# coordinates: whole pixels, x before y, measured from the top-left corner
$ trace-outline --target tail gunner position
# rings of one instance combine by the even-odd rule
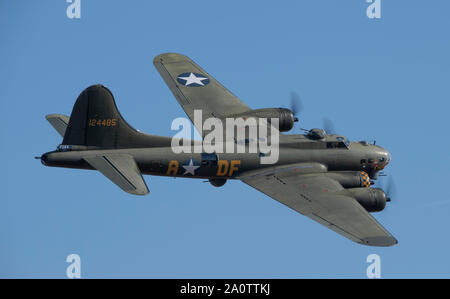
[[[211,184],[217,187],[223,186],[228,179],[238,179],[291,208],[357,243],[373,246],[393,246],[398,241],[368,213],[382,211],[390,200],[382,189],[371,187],[378,174],[390,161],[390,153],[381,147],[363,142],[352,142],[343,136],[330,134],[321,129],[313,129],[304,134],[279,134],[279,160],[274,164],[260,164],[260,158],[263,153],[174,153],[171,146],[172,138],[146,134],[133,129],[123,118],[117,109],[112,93],[103,85],[94,85],[84,90],[79,96],[69,117],[58,114],[46,115],[47,120],[63,136],[63,140],[56,150],[41,155],[41,162],[47,166],[97,170],[126,192],[143,196],[149,192],[142,174],[163,176],[208,179]],[[292,111],[284,108],[271,108],[252,110],[188,57],[173,53],[158,55],[154,60],[154,65],[190,119],[194,121],[194,110],[202,110],[203,118],[214,117],[219,119],[232,118],[279,118],[279,132],[288,132],[297,120]]]

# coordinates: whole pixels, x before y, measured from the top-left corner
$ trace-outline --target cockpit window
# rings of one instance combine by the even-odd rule
[[[350,141],[344,137],[339,136],[335,138],[338,141],[330,141],[325,144],[327,144],[327,148],[349,148],[350,144]]]
[[[350,142],[347,138],[344,142],[344,143],[348,149],[350,146]]]
[[[344,142],[340,141],[342,142],[329,142],[325,143],[327,144],[327,148],[348,148],[348,145]]]

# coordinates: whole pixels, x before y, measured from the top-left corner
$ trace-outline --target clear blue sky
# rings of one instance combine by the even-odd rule
[[[448,194],[450,160],[448,130],[450,60],[449,1],[382,1],[382,20],[369,20],[364,13],[368,4],[364,0],[344,1],[325,0],[316,1],[81,1],[81,20],[67,19],[65,0],[40,1],[0,0],[0,277],[65,277],[67,254],[76,253],[81,257],[82,277],[196,277],[282,278],[313,277],[365,277],[368,253],[381,255],[382,277],[450,277],[450,198]],[[375,217],[399,239],[399,245],[389,248],[370,248],[355,244],[237,181],[230,181],[220,190],[199,180],[145,177],[151,192],[149,196],[139,197],[126,194],[97,172],[43,167],[34,157],[55,148],[62,140],[44,118],[47,113],[69,114],[79,93],[89,85],[100,83],[111,89],[123,116],[135,127],[148,133],[172,136],[171,120],[185,115],[152,65],[153,56],[170,51],[188,55],[253,108],[287,106],[291,90],[298,92],[305,103],[300,126],[308,128],[321,126],[323,117],[332,118],[338,132],[354,140],[374,140],[391,151],[393,159],[386,172],[395,177],[397,189],[395,201]]]

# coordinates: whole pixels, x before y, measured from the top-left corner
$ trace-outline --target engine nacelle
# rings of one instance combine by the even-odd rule
[[[347,190],[350,192],[352,197],[353,197],[369,212],[376,212],[381,211],[385,208],[387,200],[386,194],[382,189],[376,188],[355,188]]]
[[[253,117],[256,118],[266,118],[269,122],[271,118],[279,118],[279,131],[284,132],[291,130],[293,128],[294,124],[298,119],[296,118],[291,110],[284,108],[264,108],[262,109],[258,109],[252,110],[247,112],[229,116],[226,117],[240,118],[239,117],[245,118],[244,119]]]
[[[369,188],[372,183],[369,176],[366,172],[362,171],[338,171],[336,172],[330,172],[326,173],[327,176],[339,182],[344,188],[348,188],[365,187]]]
[[[209,179],[210,184],[216,187],[220,187],[224,185],[225,184],[227,180],[225,179],[219,179],[217,178],[213,179]]]

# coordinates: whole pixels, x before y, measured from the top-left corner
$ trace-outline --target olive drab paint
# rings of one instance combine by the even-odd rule
[[[153,63],[175,98],[199,132],[203,140],[193,140],[183,132],[183,127],[190,127],[189,120],[180,118],[178,122],[172,124],[172,128],[179,131],[172,138],[142,133],[130,126],[120,114],[111,91],[102,85],[93,85],[81,92],[75,103],[70,117],[59,114],[46,115],[47,120],[64,138],[56,150],[45,153],[40,158],[42,163],[47,166],[93,170],[97,170],[124,191],[136,195],[144,195],[150,192],[142,175],[152,175],[204,179],[208,180],[213,187],[222,187],[230,179],[239,180],[320,224],[357,243],[370,246],[391,246],[397,244],[397,240],[369,213],[382,211],[390,200],[389,192],[372,186],[378,175],[391,161],[391,153],[378,145],[351,141],[345,137],[315,128],[303,134],[281,134],[289,131],[298,119],[291,110],[284,108],[272,108],[252,109],[223,86],[202,68],[189,58],[178,53],[168,53],[155,56]],[[227,119],[235,119],[234,125],[230,127],[235,134],[228,136],[225,123]],[[207,138],[213,130],[224,138]]]

